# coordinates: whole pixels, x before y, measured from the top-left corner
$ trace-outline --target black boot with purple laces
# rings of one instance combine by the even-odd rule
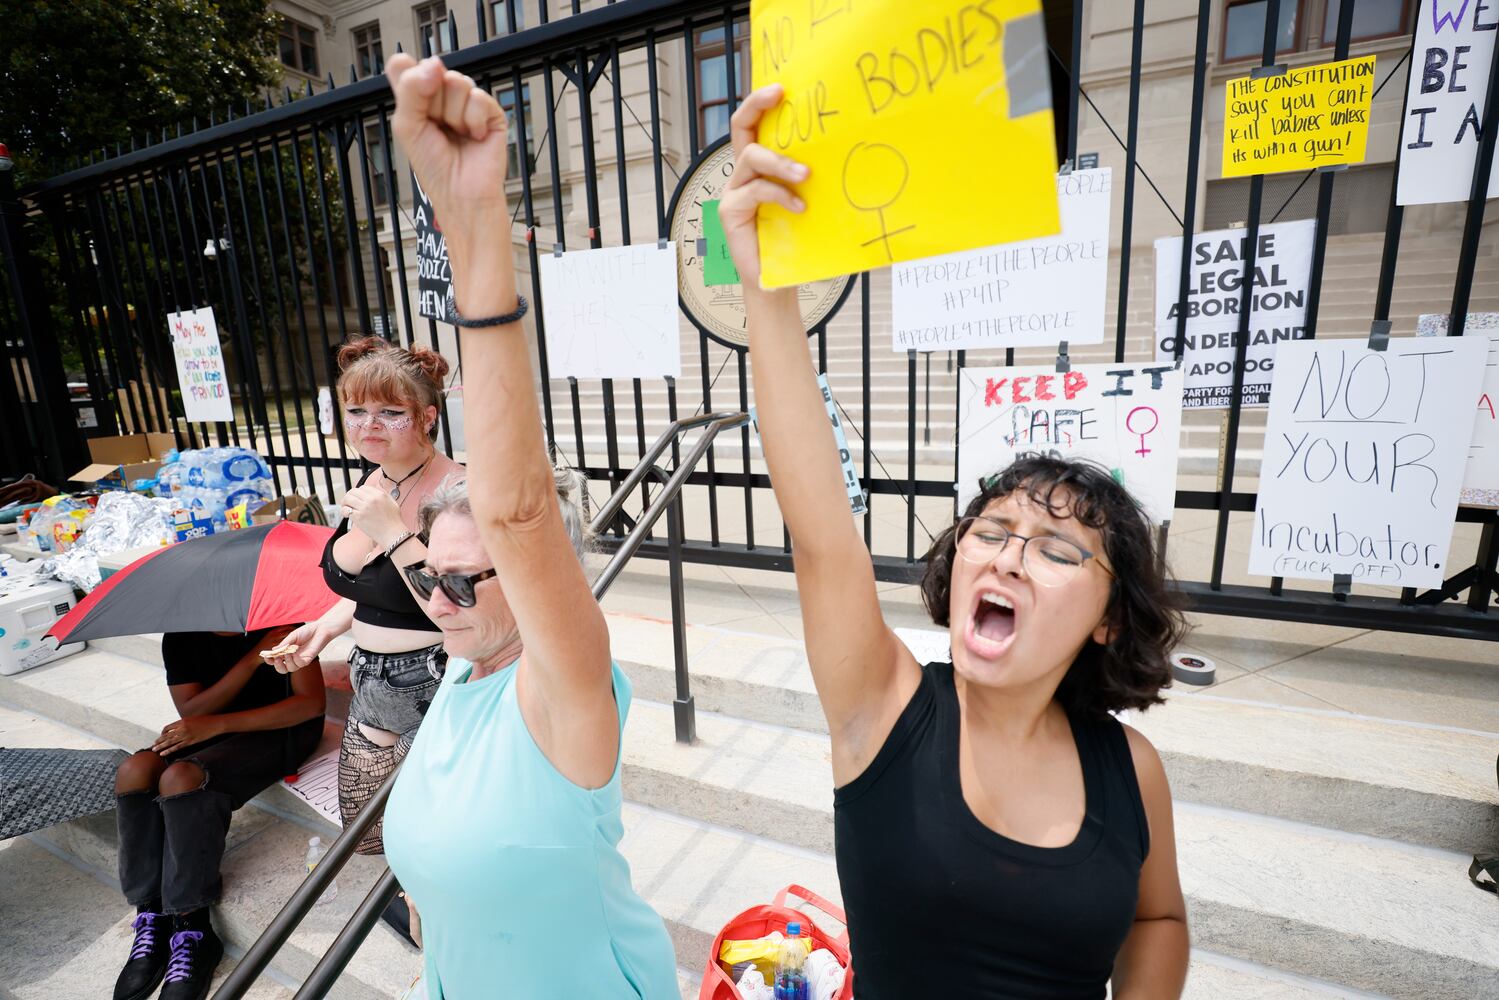
[[[208,994],[215,971],[224,954],[222,942],[212,928],[206,908],[177,918],[170,941],[170,955],[160,1000],[203,1000]]]
[[[114,1000],[145,1000],[151,996],[161,982],[168,965],[169,951],[167,939],[172,925],[171,917],[147,908],[139,911],[134,923],[135,936],[129,959],[119,975],[114,990]]]

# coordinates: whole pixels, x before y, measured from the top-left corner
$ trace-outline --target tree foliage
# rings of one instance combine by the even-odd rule
[[[168,129],[234,105],[276,83],[282,74],[275,53],[278,19],[264,0],[14,0],[3,5],[4,25],[0,32],[0,137],[15,158],[20,186],[62,171],[73,158],[107,148]]]
[[[71,379],[88,380],[101,407],[138,375],[169,388],[179,413],[164,315],[177,309],[210,306],[215,310],[236,396],[248,371],[292,368],[292,398],[326,381],[322,325],[338,314],[338,275],[347,274],[348,218],[340,184],[341,146],[326,128],[258,141],[252,149],[210,150],[196,163],[159,163],[137,175],[33,207],[31,252],[42,268],[54,334]],[[18,188],[67,170],[73,158],[151,137],[232,109],[238,116],[249,98],[256,109],[282,76],[276,48],[278,19],[266,0],[13,0],[0,6],[0,137],[16,159]],[[211,261],[201,253],[206,240],[230,244]],[[66,250],[56,246],[54,224],[69,236]],[[311,370],[299,342],[310,339]]]

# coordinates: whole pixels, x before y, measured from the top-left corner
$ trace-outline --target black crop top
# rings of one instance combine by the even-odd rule
[[[402,571],[383,553],[365,565],[356,576],[348,574],[337,564],[333,551],[335,543],[348,532],[349,522],[346,516],[325,547],[322,560],[323,575],[328,588],[338,595],[356,601],[354,619],[374,626],[430,632],[441,631],[427,616],[423,608],[410,591],[402,577]],[[361,487],[373,474],[373,470],[360,481]]]

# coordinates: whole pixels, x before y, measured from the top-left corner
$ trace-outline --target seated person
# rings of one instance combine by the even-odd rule
[[[224,947],[210,925],[208,907],[217,900],[222,885],[219,870],[232,811],[281,778],[294,773],[321,741],[325,698],[321,673],[317,668],[284,676],[261,658],[261,652],[278,646],[290,629],[282,628],[245,633],[165,633],[161,647],[169,691],[181,718],[167,725],[150,749],[138,751],[119,765],[116,782],[120,885],[128,902],[137,907],[134,944],[116,983],[113,1000],[146,1000],[165,977],[161,1000],[203,1000]]]

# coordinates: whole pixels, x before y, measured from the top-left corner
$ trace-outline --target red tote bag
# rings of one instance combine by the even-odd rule
[[[751,907],[730,920],[719,933],[713,942],[697,1000],[743,1000],[740,991],[718,963],[724,940],[754,940],[778,931],[784,934],[788,923],[801,922],[803,934],[811,937],[814,949],[828,949],[846,969],[844,981],[834,1000],[852,1000],[854,979],[846,929],[836,937],[829,935],[803,910],[787,904],[787,896],[793,896],[846,926],[846,917],[842,908],[798,885],[790,885],[777,894],[773,903]]]

